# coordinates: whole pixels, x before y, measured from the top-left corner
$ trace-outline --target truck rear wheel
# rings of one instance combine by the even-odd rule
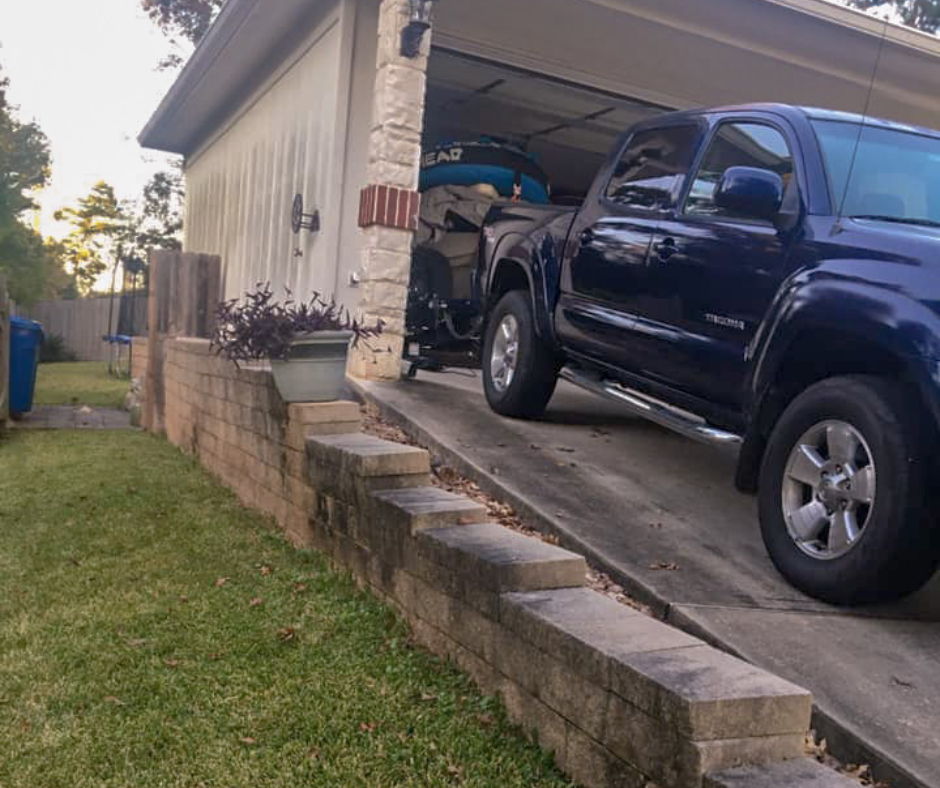
[[[549,345],[536,335],[534,317],[529,299],[525,291],[511,291],[502,297],[489,317],[485,334],[482,362],[485,394],[490,407],[503,416],[527,419],[537,418],[542,415],[555,390],[559,368],[557,358]]]
[[[759,497],[760,522],[764,542],[776,567],[792,584],[809,595],[837,605],[856,605],[896,600],[918,589],[931,577],[940,562],[940,531],[928,504],[934,497],[929,484],[930,453],[923,426],[917,419],[923,413],[916,400],[899,385],[884,379],[864,375],[829,379],[809,388],[788,407],[774,429],[762,464]]]

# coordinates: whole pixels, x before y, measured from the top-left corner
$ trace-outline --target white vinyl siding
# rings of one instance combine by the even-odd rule
[[[185,249],[220,254],[223,261],[223,290],[226,298],[239,297],[257,282],[270,282],[278,293],[288,284],[298,297],[315,290],[329,296],[336,289],[340,197],[335,186],[341,174],[344,140],[336,140],[341,63],[341,22],[336,9],[272,78],[254,94],[188,162],[186,168],[187,190]],[[321,233],[302,232],[294,237],[290,225],[291,204],[296,193],[303,194],[306,211],[320,210],[322,222]]]

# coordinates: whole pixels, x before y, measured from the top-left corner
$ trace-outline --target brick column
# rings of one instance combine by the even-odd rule
[[[391,349],[391,353],[373,353],[363,347],[352,352],[349,373],[368,380],[395,380],[399,378],[404,336],[404,319],[410,276],[412,243],[417,220],[419,174],[426,85],[426,73],[431,34],[427,33],[419,56],[411,60],[400,55],[401,31],[408,21],[408,0],[382,0],[379,19],[377,64],[367,186],[362,192],[360,218],[363,236],[359,311],[370,323],[380,318],[386,323],[386,334],[374,346]]]

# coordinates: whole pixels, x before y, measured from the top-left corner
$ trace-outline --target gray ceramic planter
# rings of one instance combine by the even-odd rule
[[[274,380],[282,399],[288,403],[328,402],[340,399],[343,395],[348,352],[353,335],[350,331],[324,332],[296,335],[292,345],[289,359],[271,363]]]

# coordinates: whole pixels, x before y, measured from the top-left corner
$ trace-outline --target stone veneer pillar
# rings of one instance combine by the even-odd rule
[[[368,186],[362,191],[359,222],[363,233],[359,311],[370,323],[380,318],[387,326],[380,340],[368,343],[384,352],[374,353],[364,346],[352,351],[349,368],[350,375],[369,380],[397,380],[400,374],[405,327],[404,320],[410,278],[412,243],[417,224],[419,175],[426,86],[426,77],[431,31],[426,34],[419,56],[410,60],[400,54],[401,32],[408,21],[408,0],[382,0],[379,15],[377,69],[369,151]]]

